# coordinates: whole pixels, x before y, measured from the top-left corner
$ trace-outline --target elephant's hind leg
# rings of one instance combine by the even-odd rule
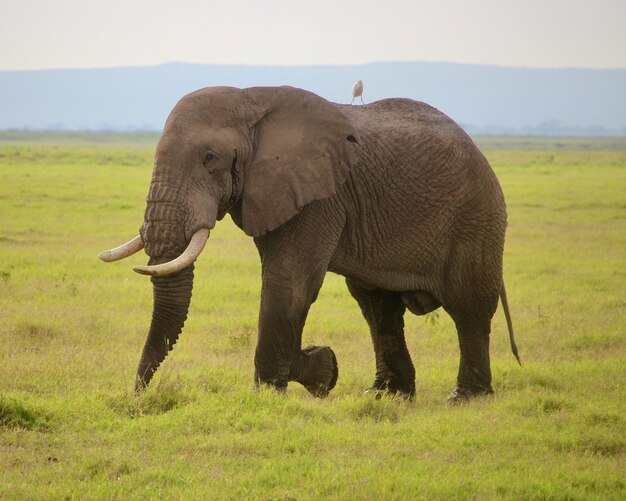
[[[349,291],[358,303],[369,326],[371,334],[376,357],[376,377],[371,389],[384,391],[399,392],[412,397],[415,393],[415,371],[405,341],[403,316],[406,308],[400,293],[379,289],[368,289],[352,279],[346,278]]]
[[[491,316],[484,308],[477,307],[464,314],[456,311],[449,312],[456,324],[460,347],[460,362],[456,386],[447,399],[449,403],[458,403],[468,400],[473,397],[492,393],[489,348]]]

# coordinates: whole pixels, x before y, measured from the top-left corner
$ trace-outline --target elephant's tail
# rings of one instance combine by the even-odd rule
[[[500,297],[505,315],[506,320],[508,328],[510,343],[512,352],[520,365],[521,366],[521,361],[519,355],[517,346],[515,341],[512,322],[508,304],[505,286],[503,281],[501,289]]]

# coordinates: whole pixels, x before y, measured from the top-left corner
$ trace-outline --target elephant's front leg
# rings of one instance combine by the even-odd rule
[[[336,384],[338,373],[335,355],[329,347],[301,347],[302,333],[310,306],[315,300],[323,282],[333,247],[329,238],[304,231],[296,236],[286,229],[256,242],[262,258],[262,285],[258,342],[255,355],[255,379],[257,384],[262,383],[271,385],[284,392],[289,381],[301,382],[314,396],[325,396]],[[299,229],[306,230],[306,225],[300,220]]]
[[[318,292],[323,280],[323,273],[319,276],[300,275],[295,269],[293,273],[276,273],[276,270],[264,270],[261,305],[259,321],[259,336],[255,356],[256,382],[270,385],[281,391],[285,390],[289,381],[301,382],[315,396],[325,396],[335,385],[338,373],[335,355],[329,347],[309,347],[301,350],[302,332],[308,311]]]

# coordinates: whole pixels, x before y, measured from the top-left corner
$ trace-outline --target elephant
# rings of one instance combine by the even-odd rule
[[[373,385],[367,389],[377,395],[387,392],[411,398],[415,393],[415,370],[404,337],[404,312],[422,316],[442,306],[454,321],[460,346],[460,363],[455,386],[448,398],[449,403],[463,402],[480,395],[493,393],[489,353],[491,321],[501,297],[508,324],[511,348],[518,359],[503,280],[503,252],[507,215],[503,193],[491,166],[468,135],[450,118],[429,104],[404,98],[385,99],[363,106],[332,103],[308,91],[286,86],[245,88],[223,87],[202,88],[183,97],[170,112],[158,142],[144,220],[136,238],[99,256],[105,261],[121,260],[145,247],[149,265],[134,267],[137,272],[151,276],[154,299],[151,325],[136,374],[135,389],[142,392],[179,337],[188,314],[193,282],[194,264],[216,222],[229,213],[235,224],[254,239],[262,264],[258,339],[254,357],[255,383],[285,391],[290,380],[301,383],[312,394],[323,398],[334,388],[339,374],[335,354],[329,346],[302,347],[302,333],[310,306],[315,302],[327,270],[343,276],[369,327],[375,355],[376,369]]]

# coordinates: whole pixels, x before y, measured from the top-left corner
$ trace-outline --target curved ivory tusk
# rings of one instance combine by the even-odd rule
[[[138,236],[126,243],[118,247],[103,252],[98,255],[100,259],[106,262],[111,262],[126,258],[144,248],[144,242],[141,236]]]
[[[171,261],[162,264],[149,266],[139,266],[132,268],[135,272],[146,275],[166,275],[174,273],[187,267],[194,262],[204,248],[209,235],[209,229],[204,228],[195,232],[185,251],[178,257]]]

